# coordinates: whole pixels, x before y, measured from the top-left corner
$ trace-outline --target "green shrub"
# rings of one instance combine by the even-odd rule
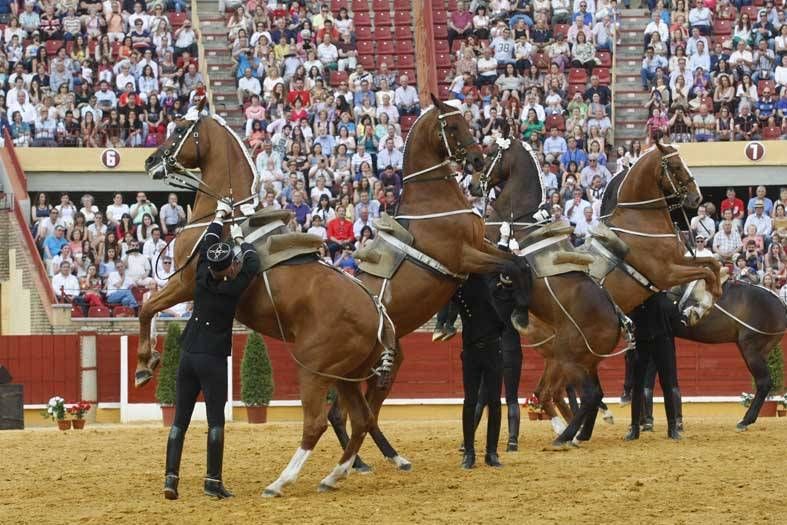
[[[248,337],[241,365],[241,399],[246,406],[259,406],[268,405],[274,395],[274,385],[272,367],[265,343],[261,335],[253,331]]]
[[[784,358],[781,346],[777,344],[771,351],[768,356],[767,361],[769,372],[772,380],[773,386],[769,394],[772,395],[781,395],[784,391]]]
[[[161,405],[175,405],[176,397],[176,380],[179,363],[181,349],[180,345],[181,329],[178,323],[170,322],[168,325],[164,346],[164,351],[155,394],[158,401]]]

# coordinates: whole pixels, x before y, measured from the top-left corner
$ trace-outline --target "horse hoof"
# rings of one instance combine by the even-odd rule
[[[398,470],[408,472],[412,470],[412,464],[408,460],[401,456],[398,455],[391,458],[387,458],[389,462],[391,462]]]
[[[529,320],[527,312],[522,312],[515,310],[511,315],[510,320],[512,324],[516,331],[520,333],[524,333],[527,329],[529,322]]]
[[[364,464],[357,467],[353,467],[353,471],[360,474],[368,474],[373,472],[373,471],[372,467],[366,464]]]
[[[552,450],[559,451],[565,451],[570,450],[574,447],[568,442],[563,441],[556,439],[551,443]]]
[[[749,425],[742,422],[738,422],[736,426],[736,430],[739,432],[742,432],[748,430],[748,427]]]
[[[151,369],[143,369],[135,372],[135,387],[138,388],[142,387],[148,383],[152,379],[153,375]]]
[[[273,489],[267,488],[262,492],[262,497],[268,498],[281,497],[283,496],[283,493]]]
[[[160,352],[154,350],[151,352],[151,356],[148,361],[147,366],[149,370],[154,371],[159,365],[161,360],[161,356]]]
[[[323,493],[327,492],[331,492],[337,490],[337,487],[329,485],[329,484],[322,482],[321,482],[318,487],[318,492]]]

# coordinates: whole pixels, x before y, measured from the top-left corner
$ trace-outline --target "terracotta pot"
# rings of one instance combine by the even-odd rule
[[[785,409],[777,409],[777,413],[778,417],[787,417],[787,408],[783,408]]]
[[[532,421],[539,420],[539,413],[537,412],[528,411],[528,419]]]
[[[551,419],[549,415],[545,412],[540,412],[539,415],[539,420],[549,420]]]
[[[82,430],[85,426],[86,421],[83,419],[76,419],[72,421],[72,425],[73,429],[77,429]]]
[[[67,420],[63,419],[65,420],[57,420],[58,428],[62,431],[69,430],[71,427],[71,420]]]
[[[162,416],[163,420],[163,424],[165,427],[169,427],[173,425],[175,413],[175,407],[170,405],[161,405]]]
[[[758,417],[776,417],[777,407],[777,401],[765,401],[763,404]]]
[[[248,424],[259,424],[266,423],[267,419],[267,405],[263,405],[261,406],[246,406]]]

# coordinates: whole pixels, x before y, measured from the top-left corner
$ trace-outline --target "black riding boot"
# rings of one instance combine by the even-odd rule
[[[465,448],[461,465],[462,469],[470,469],[474,468],[476,459],[475,458],[475,452],[473,448],[469,449]]]
[[[679,432],[683,432],[684,430],[682,412],[682,399],[679,388],[675,387],[673,390],[673,394],[675,402],[676,416],[676,427]]]
[[[164,495],[166,499],[175,500],[179,497],[178,493],[179,471],[181,460],[185,434],[182,429],[176,426],[171,426],[167,444],[166,457]]]
[[[518,450],[518,441],[520,422],[521,417],[519,404],[515,403],[507,404],[508,418],[508,430],[509,436],[506,451],[511,452]]]
[[[682,436],[678,429],[677,423],[677,419],[673,419],[668,421],[668,438],[674,440],[678,440],[682,439]]]
[[[642,431],[652,432],[654,428],[653,409],[653,390],[650,388],[645,388],[643,396],[643,407],[642,416],[640,419],[642,426]]]
[[[210,427],[208,431],[207,450],[207,475],[204,482],[204,493],[209,496],[216,497],[220,499],[234,496],[224,486],[222,480],[223,449],[224,447],[224,427]]]
[[[640,421],[643,404],[643,388],[638,388],[636,386],[632,389],[631,410],[631,423],[628,434],[625,436],[625,440],[630,441],[639,439],[640,435]]]

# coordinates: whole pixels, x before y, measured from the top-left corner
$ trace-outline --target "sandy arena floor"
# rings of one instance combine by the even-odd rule
[[[183,463],[179,502],[166,502],[161,495],[166,429],[155,425],[137,426],[94,425],[85,430],[62,433],[52,428],[0,432],[0,523],[233,523],[483,523],[504,520],[508,523],[660,524],[703,523],[785,523],[787,419],[762,419],[746,433],[734,432],[735,418],[689,418],[683,443],[666,441],[663,421],[657,421],[657,431],[634,444],[623,443],[624,424],[620,419],[615,426],[600,424],[592,442],[567,453],[546,450],[552,434],[548,423],[523,421],[521,451],[501,454],[505,467],[497,471],[482,465],[469,472],[458,469],[459,422],[385,422],[384,429],[415,468],[411,473],[395,471],[367,442],[362,454],[376,469],[372,475],[351,475],[336,492],[320,495],[314,489],[338,459],[339,449],[328,432],[295,485],[288,488],[284,499],[261,499],[261,490],[278,475],[297,446],[301,425],[292,423],[255,426],[239,423],[228,426],[225,478],[236,499],[215,502],[200,494],[204,469],[205,425],[197,424],[188,434]]]

